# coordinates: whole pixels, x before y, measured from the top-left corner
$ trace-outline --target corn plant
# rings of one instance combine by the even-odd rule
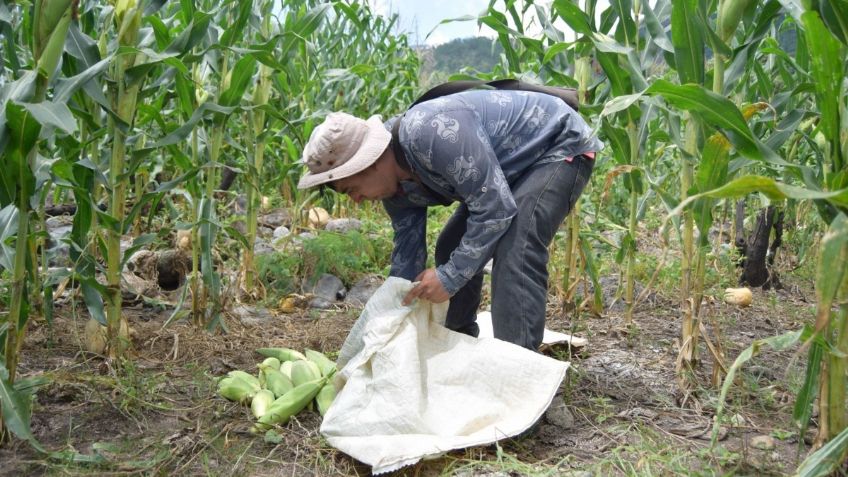
[[[4,268],[9,268],[12,274],[10,308],[0,324],[0,410],[0,440],[6,435],[6,429],[21,438],[32,440],[29,428],[29,395],[15,384],[18,359],[30,315],[31,295],[41,290],[30,290],[27,283],[38,273],[34,250],[30,246],[33,241],[30,220],[34,196],[43,181],[38,175],[40,165],[39,148],[60,134],[75,133],[76,126],[66,105],[47,100],[47,95],[57,74],[73,11],[72,1],[57,2],[38,1],[33,5],[24,45],[31,45],[31,57],[27,58],[33,70],[20,69],[16,80],[3,85],[0,118],[0,167],[8,172],[0,185],[0,203],[5,221],[4,228],[15,236],[15,250],[4,250]],[[17,60],[18,49],[13,35],[5,39],[12,50],[7,52],[13,65],[23,65]],[[12,20],[12,12],[4,8],[5,20]],[[7,34],[15,29],[9,22],[4,22]]]

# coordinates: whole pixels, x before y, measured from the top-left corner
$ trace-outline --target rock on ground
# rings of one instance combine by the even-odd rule
[[[345,303],[363,308],[370,298],[383,283],[384,279],[377,275],[367,275],[359,280],[348,292],[345,299]]]

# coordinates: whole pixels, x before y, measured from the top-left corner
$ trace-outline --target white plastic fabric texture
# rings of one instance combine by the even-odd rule
[[[391,276],[370,299],[340,351],[336,384],[341,389],[323,420],[320,431],[331,445],[358,460],[371,466],[374,474],[388,472],[450,450],[486,444],[521,433],[535,423],[549,406],[569,366],[567,362],[559,361],[494,338],[473,338],[442,327],[448,304],[435,305],[421,299],[408,306],[401,305],[401,300],[412,287],[411,282]]]

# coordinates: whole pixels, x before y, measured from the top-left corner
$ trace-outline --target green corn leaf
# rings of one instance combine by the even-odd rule
[[[651,40],[666,53],[671,53],[664,56],[666,60],[672,68],[675,68],[674,57],[674,46],[668,37],[665,31],[655,12],[659,11],[669,3],[664,0],[660,0],[652,8],[647,2],[642,4],[642,9],[645,15],[645,23],[648,30],[651,35]]]
[[[253,0],[239,0],[238,5],[238,15],[233,23],[225,31],[220,40],[220,44],[223,46],[231,46],[236,40],[243,37],[243,32],[251,14],[253,6]]]
[[[804,436],[808,427],[813,408],[813,403],[819,389],[819,383],[821,366],[824,353],[824,347],[817,342],[813,341],[809,350],[805,377],[804,382],[796,397],[793,413],[793,418],[799,430],[799,436]],[[799,447],[804,442],[803,439],[799,439]]]
[[[820,0],[817,2],[818,11],[825,25],[842,44],[848,46],[848,2],[841,0]]]
[[[65,51],[76,60],[77,66],[83,69],[89,69],[101,60],[99,49],[96,42],[90,37],[80,30],[77,22],[72,22],[69,28],[65,43]]]
[[[610,5],[617,15],[619,19],[618,23],[618,27],[616,35],[619,41],[624,41],[624,45],[636,45],[637,28],[632,15],[632,0],[610,0]]]
[[[323,3],[309,10],[304,16],[299,18],[291,25],[286,25],[284,38],[280,46],[280,56],[284,58],[287,57],[295,45],[307,39],[319,26],[325,18],[330,7],[330,3]]]
[[[166,49],[168,52],[181,54],[186,53],[199,44],[207,34],[213,17],[212,14],[199,11],[195,12],[191,22],[184,31],[180,33]]]
[[[844,464],[844,457],[848,448],[848,426],[820,449],[808,456],[801,464],[795,473],[799,477],[823,477],[831,474],[837,472],[838,468]]]
[[[68,102],[74,93],[105,71],[112,61],[112,57],[110,56],[100,61],[95,63],[80,73],[69,78],[61,78],[57,80],[53,98],[53,102],[62,104]]]
[[[0,210],[0,267],[9,271],[13,270],[14,264],[15,251],[14,247],[9,244],[10,239],[17,234],[18,208],[13,204],[9,204]]]
[[[707,123],[721,129],[730,140],[737,151],[750,158],[765,161],[773,164],[785,166],[792,166],[763,144],[752,133],[740,111],[731,101],[724,97],[695,84],[677,85],[665,80],[656,80],[644,93],[650,95],[660,95],[670,104],[698,115]]]
[[[713,426],[711,443],[714,446],[717,441],[721,424],[721,417],[723,413],[728,392],[734,381],[736,373],[744,364],[759,353],[761,348],[766,346],[776,351],[782,351],[796,344],[805,336],[811,335],[811,331],[808,327],[801,330],[784,333],[784,334],[763,339],[756,340],[747,348],[740,353],[728,370],[723,382],[716,411],[716,417]]]
[[[816,278],[817,312],[819,319],[816,326],[822,330],[823,321],[829,317],[831,308],[837,297],[839,290],[843,285],[848,263],[848,217],[841,212],[831,223],[822,240]]]
[[[698,7],[698,0],[677,0],[672,3],[671,29],[672,35],[672,42],[675,52],[675,65],[681,83],[687,83],[704,84],[704,51],[705,41],[703,27],[696,11]]]
[[[32,117],[36,120],[43,126],[49,126],[58,128],[68,134],[72,134],[76,131],[77,125],[75,118],[66,104],[49,101],[44,101],[37,103],[22,103],[22,106],[31,113]]]
[[[256,70],[257,64],[256,59],[251,56],[245,56],[238,61],[233,67],[229,88],[222,93],[218,103],[224,107],[233,107],[239,104],[247,88],[251,83]]]
[[[839,110],[840,102],[834,99],[840,97],[840,91],[845,73],[845,57],[844,47],[828,30],[816,12],[811,11],[803,14],[802,18],[804,27],[805,35],[812,61],[811,66],[811,73],[815,81],[817,104],[820,110],[822,132],[832,144],[838,144],[840,131]]]
[[[574,3],[570,0],[554,0],[552,6],[555,12],[568,24],[571,29],[577,33],[585,35],[589,35],[593,32],[592,21],[589,16],[585,13]]]
[[[107,323],[104,307],[103,296],[107,296],[107,291],[105,287],[97,282],[92,275],[81,277],[80,285],[83,293],[83,300],[91,317],[106,327]]]
[[[3,425],[19,438],[29,441],[35,448],[43,452],[44,450],[35,438],[30,429],[31,405],[31,398],[29,393],[17,390],[10,381],[10,377],[9,372],[4,365],[0,362],[0,408],[2,408]]]
[[[157,234],[149,233],[140,235],[134,238],[132,245],[124,251],[119,269],[123,269],[129,259],[135,252],[152,243],[157,239]]]

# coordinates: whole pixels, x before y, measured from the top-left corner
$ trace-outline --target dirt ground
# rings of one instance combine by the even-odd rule
[[[19,440],[0,449],[0,475],[234,475],[279,476],[368,475],[370,468],[329,447],[317,432],[321,418],[314,412],[303,412],[279,431],[279,438],[270,442],[248,431],[252,420],[248,409],[216,397],[214,378],[234,369],[252,370],[260,357],[252,350],[268,346],[318,349],[334,357],[361,310],[346,309],[285,314],[273,310],[259,321],[245,323],[228,319],[229,334],[209,334],[184,323],[162,326],[170,311],[142,304],[126,309],[134,332],[131,363],[119,374],[100,358],[81,351],[80,340],[87,315],[83,306],[62,305],[52,328],[36,322],[28,332],[19,373],[24,376],[42,373],[52,381],[38,392],[33,408],[32,429],[38,440],[50,450],[69,450],[102,457],[102,463],[72,463],[43,457]],[[674,297],[654,293],[638,306],[632,328],[625,327],[620,306],[612,305],[602,317],[564,313],[552,297],[548,328],[589,338],[589,347],[572,356],[567,349],[548,350],[550,355],[573,362],[562,396],[573,419],[555,424],[545,420],[526,435],[488,446],[463,450],[398,471],[395,475],[450,475],[473,476],[538,475],[782,475],[793,472],[810,447],[800,444],[791,417],[795,394],[803,377],[806,356],[796,350],[776,354],[767,350],[746,365],[732,389],[716,446],[709,442],[719,393],[710,383],[713,361],[706,347],[686,393],[681,391],[675,371],[680,322]],[[741,309],[707,297],[706,324],[712,342],[722,344],[728,367],[739,352],[754,340],[800,328],[812,315],[812,283],[787,277],[783,291],[754,290],[754,305]],[[815,431],[814,423],[804,439],[809,442]]]

